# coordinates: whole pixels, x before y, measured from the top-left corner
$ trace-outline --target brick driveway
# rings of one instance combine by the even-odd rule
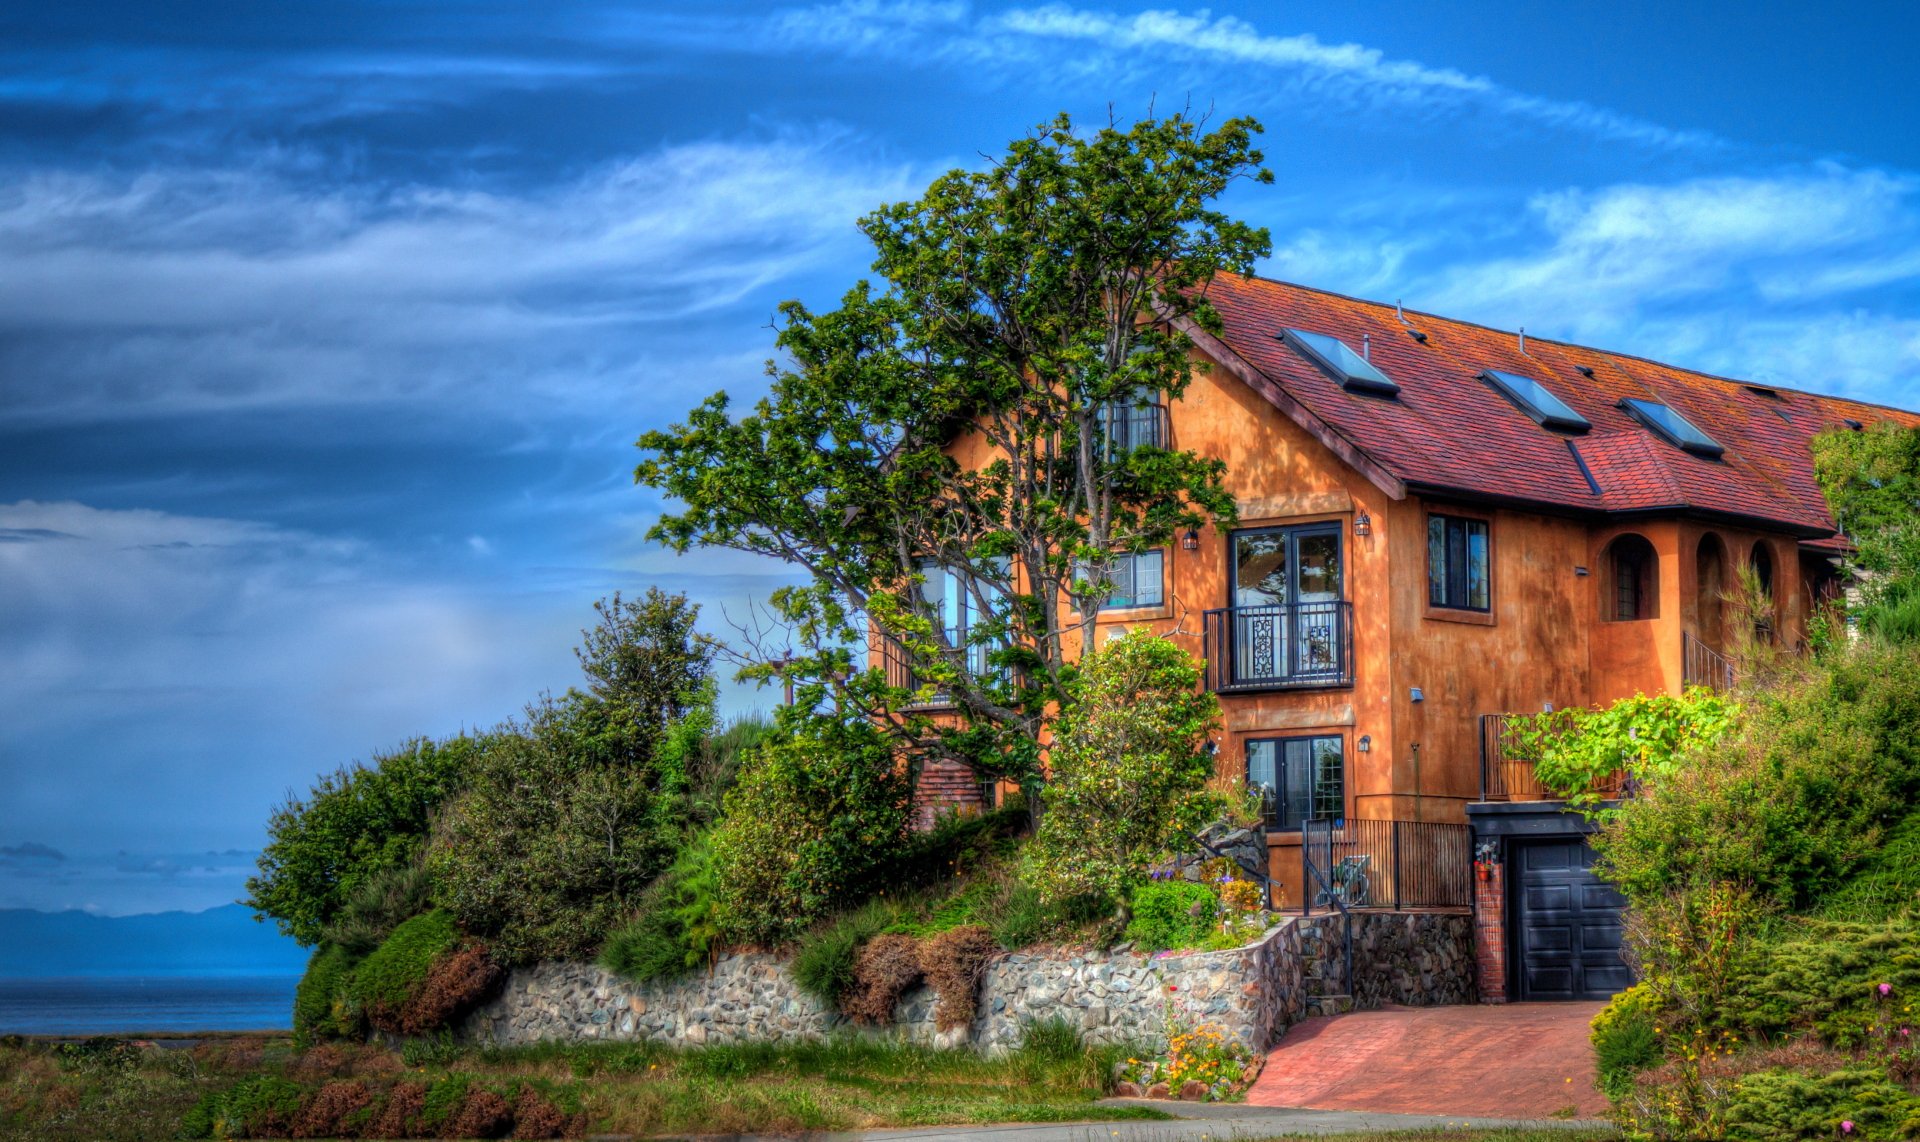
[[[1607,1104],[1594,1085],[1594,1065],[1587,1037],[1589,1022],[1603,1004],[1588,1002],[1385,1009],[1308,1020],[1290,1029],[1271,1053],[1246,1102],[1258,1106],[1532,1119],[1566,1116],[1569,1106],[1581,1119],[1601,1118]]]

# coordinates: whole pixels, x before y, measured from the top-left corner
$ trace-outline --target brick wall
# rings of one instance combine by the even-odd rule
[[[1475,875],[1475,952],[1480,1003],[1505,1003],[1507,998],[1507,974],[1504,863],[1478,865]]]
[[[936,760],[927,763],[922,769],[914,790],[912,813],[913,828],[922,831],[929,830],[941,813],[978,813],[985,808],[980,782],[969,766],[950,760]]]

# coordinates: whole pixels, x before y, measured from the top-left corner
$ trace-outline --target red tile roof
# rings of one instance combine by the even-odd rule
[[[1920,413],[1770,386],[1780,399],[1754,392],[1747,384],[1617,353],[1529,337],[1523,354],[1516,334],[1409,310],[1404,325],[1393,307],[1281,282],[1225,276],[1214,280],[1208,296],[1225,321],[1220,340],[1229,351],[1280,392],[1265,395],[1297,417],[1302,407],[1322,437],[1412,488],[1582,511],[1711,513],[1770,523],[1810,538],[1833,534],[1834,525],[1814,477],[1808,443],[1812,435],[1850,420],[1920,426]],[[1397,399],[1354,394],[1278,338],[1288,327],[1337,336],[1358,352],[1368,342],[1371,360],[1401,386]],[[1586,435],[1544,429],[1478,377],[1489,368],[1516,373],[1540,382],[1593,425]],[[1624,397],[1656,401],[1674,408],[1726,449],[1718,460],[1687,453],[1652,433],[1618,406]],[[1427,335],[1423,343],[1410,336],[1410,328]]]

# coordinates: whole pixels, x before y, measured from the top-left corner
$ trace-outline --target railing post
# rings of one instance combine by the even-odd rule
[[[1302,860],[1302,900],[1304,916],[1311,916],[1313,900],[1310,850],[1310,831],[1303,823],[1301,848]]]
[[[1403,822],[1395,820],[1390,822],[1393,871],[1392,879],[1393,883],[1394,907],[1396,911],[1401,910],[1401,826]]]

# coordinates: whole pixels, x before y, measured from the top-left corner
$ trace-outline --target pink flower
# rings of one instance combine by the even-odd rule
[[[1890,983],[1883,982],[1878,985],[1878,992],[1883,998],[1889,995],[1893,989]]]
[[[1841,1132],[1844,1134],[1849,1134],[1853,1131],[1854,1123],[1850,1120],[1844,1120],[1841,1124]]]

